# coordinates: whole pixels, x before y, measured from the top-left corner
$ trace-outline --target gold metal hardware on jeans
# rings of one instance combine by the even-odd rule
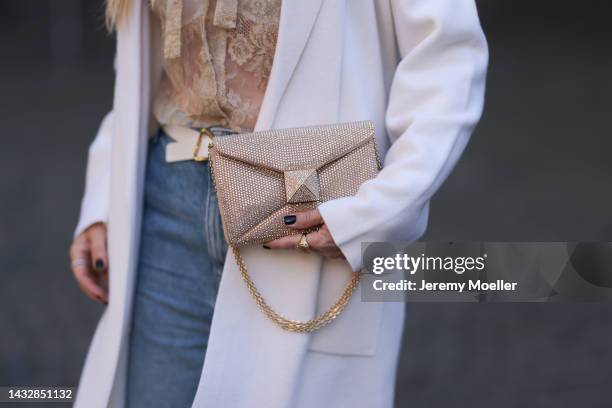
[[[202,128],[199,132],[193,154],[193,160],[199,162],[203,162],[209,159],[206,157],[200,156],[200,150],[202,142],[202,140],[205,135],[207,136],[212,140],[213,135],[210,131],[210,130],[206,128]]]
[[[360,272],[352,273],[351,279],[337,302],[322,314],[306,322],[292,320],[273,310],[256,287],[240,254],[239,248],[253,244],[259,244],[288,235],[307,232],[288,228],[283,221],[283,217],[297,212],[316,208],[319,203],[338,198],[354,195],[362,184],[376,175],[380,168],[380,162],[376,145],[373,125],[370,121],[273,130],[213,137],[208,149],[213,182],[217,195],[225,237],[231,248],[240,271],[249,291],[264,314],[285,330],[297,332],[310,332],[328,324],[340,314],[347,304],[360,280]]]

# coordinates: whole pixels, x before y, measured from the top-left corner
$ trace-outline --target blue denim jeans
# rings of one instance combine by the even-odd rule
[[[129,343],[127,383],[127,408],[191,407],[203,365],[218,287],[227,249],[223,236],[220,217],[215,194],[211,182],[208,162],[187,161],[171,163],[165,163],[165,147],[172,139],[161,131],[150,140],[147,162],[142,230]]]

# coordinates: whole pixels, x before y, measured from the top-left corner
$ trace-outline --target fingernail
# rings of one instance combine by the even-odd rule
[[[295,215],[288,215],[284,216],[284,223],[287,225],[291,225],[295,223],[297,218]]]
[[[103,260],[101,259],[97,259],[95,263],[95,268],[98,270],[103,270],[105,266],[105,264]]]
[[[261,246],[265,249],[272,249],[270,247],[264,244],[264,245]]]

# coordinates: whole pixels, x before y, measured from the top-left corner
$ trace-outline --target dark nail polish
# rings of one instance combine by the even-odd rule
[[[264,244],[265,245],[262,245],[264,249],[272,249],[270,247]]]
[[[284,216],[284,223],[287,225],[291,225],[295,223],[297,218],[295,215],[288,215]]]
[[[103,260],[101,259],[97,259],[95,263],[95,268],[98,270],[103,270],[105,266],[105,264]]]

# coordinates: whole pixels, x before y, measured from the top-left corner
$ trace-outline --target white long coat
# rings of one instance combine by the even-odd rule
[[[305,321],[333,302],[348,279],[349,270],[360,268],[360,242],[391,240],[413,241],[423,233],[427,223],[429,199],[453,167],[462,152],[482,111],[488,52],[473,0],[283,0],[276,54],[256,129],[280,128],[368,119],[374,122],[385,165],[377,178],[363,185],[356,196],[321,204],[320,210],[334,238],[348,260],[322,261],[318,256],[290,251],[269,252],[256,247],[244,251],[246,262],[262,292],[276,309],[291,317]],[[208,349],[194,407],[214,408],[389,407],[393,404],[394,379],[403,323],[403,303],[361,303],[358,291],[343,314],[328,327],[309,335],[284,332],[268,320],[257,308],[241,279],[233,259],[228,257],[220,286]],[[151,127],[150,102],[159,71],[157,22],[150,15],[146,1],[135,0],[129,21],[118,29],[114,106],[90,148],[85,191],[77,233],[97,220],[109,223],[110,301],[96,331],[85,364],[77,396],[77,407],[122,407],[125,383],[126,349],[140,229],[146,143]]]

